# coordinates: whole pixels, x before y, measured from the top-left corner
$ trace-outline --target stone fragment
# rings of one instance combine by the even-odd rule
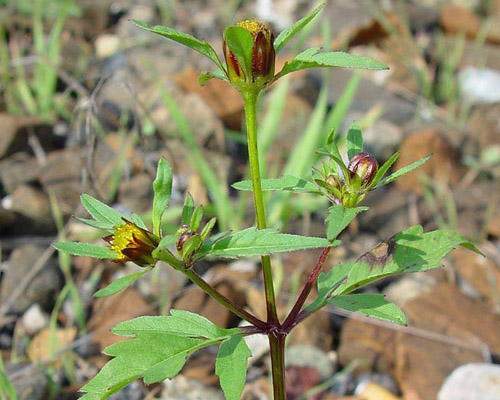
[[[14,374],[14,378],[11,379],[11,382],[17,395],[17,400],[45,400],[49,396],[48,389],[48,378],[42,368],[36,368],[20,364],[13,365],[6,362],[5,367],[8,376]]]
[[[500,397],[500,366],[482,363],[472,363],[461,366],[453,371],[451,375],[447,377],[438,394],[438,400],[498,400]]]
[[[61,285],[61,280],[58,269],[54,260],[50,258],[36,276],[31,281],[21,296],[19,296],[12,306],[9,312],[16,313],[22,313],[28,309],[33,303],[38,303],[44,308],[48,309],[52,306],[54,297]],[[45,248],[33,245],[23,245],[15,249],[11,254],[7,263],[7,269],[2,279],[0,289],[1,293],[0,296],[2,304],[6,302],[14,292],[16,288],[25,278],[38,260]]]
[[[161,399],[168,400],[225,400],[222,391],[209,387],[198,381],[184,377],[183,375],[178,375],[170,380],[163,381],[163,388]]]
[[[423,165],[396,181],[396,186],[400,189],[406,191],[412,191],[418,194],[422,194],[424,190],[419,175],[424,174],[439,182],[443,182],[452,186],[456,185],[466,172],[466,168],[460,163],[460,154],[448,142],[442,135],[432,129],[429,129],[418,132],[416,132],[406,138],[403,143],[401,149],[401,155],[395,165],[394,169],[397,170],[418,160],[432,153],[432,157]]]
[[[28,309],[23,315],[21,320],[24,330],[28,335],[32,335],[38,332],[49,325],[49,317],[41,308],[38,304],[34,304],[28,308]]]

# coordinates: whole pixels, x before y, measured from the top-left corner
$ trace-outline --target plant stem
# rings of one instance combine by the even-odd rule
[[[268,330],[268,336],[270,347],[274,400],[286,400],[285,387],[285,343],[286,333],[281,333],[281,325],[277,313],[276,300],[274,290],[270,256],[262,256],[262,264],[267,313],[267,321],[271,329]],[[258,229],[265,229],[267,226],[261,182],[259,159],[259,155],[257,143],[257,121],[256,108],[257,104],[258,90],[243,90],[241,92],[244,100],[249,160],[257,225]]]
[[[257,118],[256,111],[258,91],[247,90],[242,92],[244,101],[249,160],[255,207],[257,225],[258,229],[264,229],[267,227],[261,182],[259,159],[257,140]],[[268,322],[272,323],[276,326],[279,326],[279,320],[277,315],[275,294],[273,284],[271,264],[269,256],[261,256],[262,263],[267,309]]]
[[[239,317],[253,325],[258,328],[266,331],[269,329],[269,325],[265,322],[261,320],[254,316],[235,304],[221,293],[214,288],[208,283],[200,276],[196,272],[191,269],[185,269],[184,273],[191,281],[197,285],[206,293],[215,300]]]
[[[285,320],[283,324],[283,330],[288,332],[295,326],[297,322],[297,318],[314,285],[323,266],[329,254],[331,247],[325,247],[320,256],[303,289],[288,316]]]
[[[273,384],[273,400],[286,400],[285,381],[285,344],[286,334],[280,333],[275,334],[270,332],[268,336],[269,340],[271,357],[272,378]]]

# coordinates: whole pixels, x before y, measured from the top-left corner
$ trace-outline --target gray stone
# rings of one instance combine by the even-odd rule
[[[21,319],[22,325],[25,331],[29,335],[33,335],[49,325],[49,316],[41,309],[40,305],[36,303],[30,306]]]
[[[171,380],[166,380],[163,384],[164,388],[161,399],[168,400],[224,400],[224,397],[221,391],[213,388],[211,388],[196,380],[186,378],[182,375],[178,375]]]
[[[48,381],[47,377],[41,368],[21,365],[15,365],[6,364],[5,367],[7,374],[12,384],[17,395],[18,400],[42,400],[47,398],[48,394]]]
[[[55,261],[51,258],[39,272],[31,281],[21,296],[19,296],[10,309],[10,313],[22,313],[28,309],[33,303],[38,303],[45,308],[52,306],[53,299],[61,284],[61,279]],[[32,245],[24,245],[15,249],[11,254],[7,264],[7,269],[3,277],[0,288],[0,298],[2,304],[9,299],[17,287],[29,273],[45,249],[44,247]]]
[[[496,103],[500,101],[500,71],[489,68],[483,68],[467,67],[460,73],[459,78],[463,99],[470,104],[491,103]]]
[[[406,302],[415,298],[428,291],[432,290],[437,284],[436,279],[428,273],[423,272],[423,273],[408,274],[395,282],[390,284],[384,291],[387,299],[396,304],[402,306]]]
[[[471,363],[459,367],[453,371],[451,375],[447,377],[438,394],[438,400],[496,400],[500,399],[500,366],[496,365],[476,363]]]
[[[6,193],[12,193],[20,184],[35,181],[39,175],[39,167],[35,159],[31,157],[26,153],[17,153],[6,159],[1,161],[0,162],[0,180]]]
[[[286,367],[293,366],[316,368],[321,375],[322,379],[326,379],[332,376],[334,369],[334,361],[330,355],[330,354],[313,346],[305,345],[295,345],[286,349]]]

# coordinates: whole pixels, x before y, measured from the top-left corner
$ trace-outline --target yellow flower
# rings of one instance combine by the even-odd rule
[[[139,227],[130,221],[124,220],[124,224],[114,228],[114,233],[102,238],[110,245],[110,249],[117,253],[117,257],[114,262],[123,263],[130,260],[140,266],[145,266],[155,264],[157,260],[152,256],[152,252],[155,250],[159,243],[159,238],[150,232]]]

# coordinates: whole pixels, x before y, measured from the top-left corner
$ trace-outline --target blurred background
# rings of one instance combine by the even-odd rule
[[[119,321],[142,315],[165,315],[174,307],[201,313],[223,328],[235,326],[240,322],[170,268],[160,266],[128,289],[113,297],[96,299],[93,292],[139,267],[58,254],[51,245],[59,239],[102,243],[102,233],[84,225],[71,216],[87,217],[79,203],[79,194],[86,192],[126,213],[136,212],[151,222],[152,183],[159,158],[167,157],[175,173],[173,198],[163,221],[164,231],[173,232],[179,224],[181,204],[186,190],[218,221],[217,230],[239,229],[253,225],[253,207],[248,193],[232,190],[229,185],[247,176],[242,103],[237,92],[221,81],[209,81],[204,88],[198,84],[199,71],[213,69],[208,59],[184,47],[136,28],[129,19],[170,26],[210,42],[221,56],[222,29],[241,19],[258,17],[278,31],[307,14],[317,2],[296,0],[218,0],[194,1],[153,0],[0,0],[0,353],[0,399],[77,399],[79,390],[108,360],[99,351],[119,339],[108,332]],[[351,122],[362,125],[366,150],[382,162],[400,148],[397,169],[430,153],[434,156],[421,168],[392,185],[369,194],[364,202],[370,207],[342,237],[343,245],[332,252],[327,268],[340,261],[351,260],[410,225],[421,224],[426,229],[456,229],[478,244],[485,257],[457,248],[439,270],[385,281],[367,290],[381,292],[404,309],[410,321],[407,329],[327,309],[308,319],[293,332],[287,346],[288,399],[434,400],[444,384],[439,400],[455,400],[462,383],[471,379],[471,400],[484,383],[492,376],[500,376],[500,259],[500,0],[401,1],[392,0],[330,0],[322,13],[279,54],[278,66],[310,45],[369,56],[390,65],[390,71],[311,70],[293,74],[272,87],[260,100],[260,145],[268,178],[286,173],[308,178],[318,159],[315,151],[334,127],[341,147]],[[216,350],[209,348],[194,355],[177,378],[151,387],[135,381],[112,399],[223,399],[214,370]],[[258,259],[233,262],[205,262],[197,267],[220,291],[261,317],[265,309]],[[270,225],[287,232],[323,236],[327,201],[312,196],[277,193],[266,197]],[[286,313],[319,253],[313,251],[275,257],[274,268],[281,313]],[[266,338],[254,337],[244,399],[269,399],[270,389]],[[469,363],[483,363],[466,367],[468,372],[449,376],[456,368]],[[7,379],[17,395],[7,390]]]

